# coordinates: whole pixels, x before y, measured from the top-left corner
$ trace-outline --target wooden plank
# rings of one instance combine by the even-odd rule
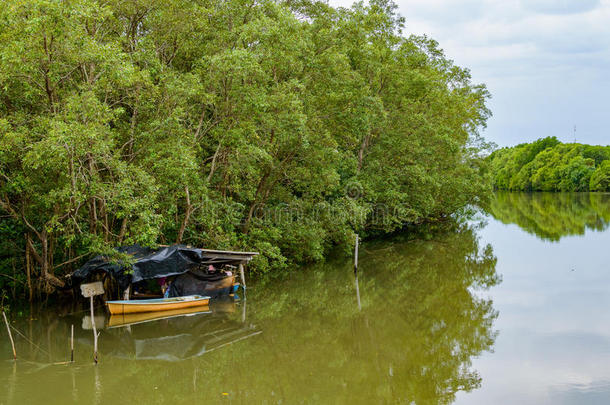
[[[248,257],[247,260],[251,260],[253,256],[259,255],[259,252],[250,252],[232,251],[218,250],[212,249],[194,248],[188,245],[187,244],[187,248],[192,249],[199,249],[202,253],[206,253],[212,255],[220,255],[221,257],[234,258],[243,258]],[[163,248],[170,247],[170,245],[158,245],[158,247]]]
[[[202,254],[202,262],[211,261],[220,261],[247,262],[251,260],[253,256],[238,255],[228,254]]]
[[[249,252],[229,251],[218,250],[206,249],[199,249],[203,252],[211,253],[230,254],[240,255],[255,256],[260,254],[257,252]]]

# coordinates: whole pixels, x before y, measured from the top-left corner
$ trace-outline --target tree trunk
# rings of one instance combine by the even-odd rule
[[[243,225],[242,231],[246,234],[248,233],[251,219],[253,218],[254,211],[259,203],[259,196],[264,188],[266,182],[270,174],[270,171],[267,171],[263,176],[259,182],[252,204],[250,205],[248,213]]]
[[[186,209],[184,219],[179,230],[177,237],[176,244],[181,244],[183,236],[193,210],[193,207],[191,203],[189,190],[188,186],[185,186]]]
[[[213,175],[215,171],[217,158],[221,147],[221,143],[220,141],[215,152],[212,159],[210,171],[207,178],[208,183],[210,182]]]
[[[358,172],[361,170],[363,163],[364,154],[369,145],[371,139],[370,135],[366,135],[361,145],[360,149],[358,153],[358,164],[357,168]]]
[[[33,293],[31,279],[31,262],[30,251],[28,247],[29,236],[30,235],[26,233],[25,238],[26,236],[25,257],[25,264],[27,281],[29,296],[29,301],[32,302],[33,298]]]
[[[49,245],[48,234],[45,228],[39,235],[40,243],[41,241],[42,251],[40,255],[35,249],[30,240],[29,245],[30,251],[38,262],[41,267],[41,277],[47,284],[49,286],[56,288],[65,286],[65,283],[53,275],[53,270],[49,264]]]
[[[108,214],[107,214],[105,201],[103,198],[100,202],[100,213],[102,217],[103,222],[102,225],[104,229],[104,241],[107,242],[109,241],[109,227]]]
[[[90,210],[90,228],[91,233],[97,235],[97,221],[98,223],[97,210],[96,197],[92,195],[89,200]],[[92,179],[95,177],[96,169],[92,157],[89,153],[88,157],[89,173]]]
[[[118,239],[119,246],[121,244],[125,236],[127,228],[127,221],[128,221],[127,217],[124,217],[121,224],[121,227]]]
[[[97,220],[98,222],[97,213],[97,207],[95,199],[95,197],[91,197],[90,202],[90,228],[91,233],[97,235]]]

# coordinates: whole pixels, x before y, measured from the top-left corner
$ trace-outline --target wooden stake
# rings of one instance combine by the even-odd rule
[[[357,233],[356,235],[354,261],[354,271],[356,274],[358,267],[358,253],[359,237]]]
[[[84,297],[90,297],[90,311],[91,323],[94,336],[94,363],[97,364],[98,360],[98,353],[97,348],[98,334],[96,329],[94,311],[94,296],[99,295],[103,295],[104,293],[103,283],[99,281],[80,285],[81,292]]]
[[[362,309],[361,304],[359,289],[358,276],[357,269],[358,271],[358,257],[359,237],[357,233],[356,235],[355,247],[354,260],[354,269],[355,281],[356,293],[357,297],[358,309],[360,310]]]
[[[244,293],[245,295],[246,285],[244,270],[244,266],[243,263],[240,263],[239,266],[240,275],[241,279],[242,287],[244,291]]]
[[[360,295],[359,291],[359,287],[358,276],[356,272],[355,277],[355,282],[357,301],[359,311],[360,310],[362,310],[361,303]]]
[[[246,321],[246,301],[244,300],[242,304],[242,323],[245,323]]]
[[[92,295],[90,298],[90,304],[91,322],[93,331],[94,339],[94,363],[97,364],[98,362],[98,344],[97,346],[98,339],[98,335],[96,329],[94,314],[94,298]]]
[[[130,298],[130,294],[131,284],[124,290],[123,295],[123,300],[129,300]]]
[[[14,360],[17,360],[16,350],[15,347],[14,342],[10,328],[10,325],[7,319],[5,312],[3,310],[3,316],[7,329],[10,341],[11,341],[12,348],[13,352]]]
[[[70,362],[74,362],[74,326],[72,323],[71,328],[71,337],[70,341],[71,353],[71,358]]]

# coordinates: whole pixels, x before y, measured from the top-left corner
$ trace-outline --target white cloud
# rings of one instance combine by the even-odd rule
[[[610,131],[606,130],[607,95],[610,89],[610,0],[397,0],[400,14],[406,18],[406,34],[426,34],[438,41],[448,57],[471,70],[475,82],[486,82],[494,98],[490,103],[494,116],[490,121],[485,134],[487,138],[502,145],[514,144],[548,135],[556,135],[564,141],[569,141],[575,123],[580,129],[582,142],[610,144]],[[348,0],[329,0],[332,5],[349,6]],[[545,114],[533,113],[545,110]]]
[[[572,14],[586,12],[597,8],[600,4],[600,0],[522,0],[521,3],[524,8],[533,11],[541,13],[558,14]]]

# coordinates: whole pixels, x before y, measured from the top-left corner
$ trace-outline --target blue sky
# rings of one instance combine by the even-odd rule
[[[406,34],[425,34],[438,41],[448,57],[459,65],[470,69],[475,82],[486,84],[492,95],[489,105],[494,115],[482,135],[501,146],[508,146],[552,135],[564,142],[573,142],[575,125],[577,142],[596,144],[610,144],[610,27],[610,0],[396,0],[400,14],[406,18]],[[329,0],[333,6],[351,6],[352,0]]]

